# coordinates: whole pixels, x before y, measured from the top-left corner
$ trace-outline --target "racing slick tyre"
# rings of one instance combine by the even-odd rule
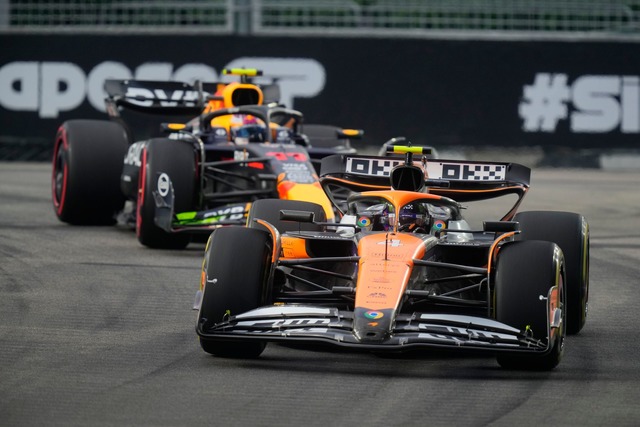
[[[193,211],[195,204],[196,172],[196,160],[194,148],[188,143],[182,141],[165,138],[156,138],[148,141],[142,155],[136,216],[136,231],[139,242],[150,248],[167,249],[183,249],[189,244],[190,238],[189,234],[170,233],[162,229],[155,224],[156,206],[154,193],[158,192],[158,184],[165,174],[169,177],[174,189],[174,212]]]
[[[577,334],[585,324],[587,316],[589,285],[589,228],[586,219],[581,214],[566,212],[528,211],[517,214],[513,220],[520,223],[521,233],[516,236],[516,240],[543,240],[555,242],[563,250],[566,266],[567,320],[566,330],[568,334]]]
[[[551,370],[559,363],[563,355],[564,345],[566,312],[563,306],[565,301],[564,276],[564,262],[561,251],[555,243],[544,241],[526,241],[506,243],[499,251],[495,269],[495,308],[496,320],[530,334],[534,339],[547,341],[547,331],[549,324],[547,309],[549,302],[547,298],[551,289],[556,286],[559,293],[562,318],[558,328],[551,329],[550,350],[543,355],[523,352],[512,352],[498,353],[497,360],[502,367],[509,369],[534,370]]]
[[[251,207],[248,218],[248,226],[254,228],[266,230],[265,227],[255,222],[254,219],[259,219],[264,220],[275,226],[280,233],[299,230],[306,231],[322,231],[326,228],[321,225],[310,223],[300,223],[292,221],[286,221],[280,220],[280,210],[310,211],[314,213],[314,221],[319,222],[326,222],[326,215],[322,206],[311,202],[292,200],[270,199],[261,199],[254,202]]]
[[[223,321],[230,315],[236,315],[258,307],[269,301],[269,277],[271,261],[272,239],[268,233],[261,230],[242,227],[222,227],[213,232],[207,245],[204,270],[206,274],[206,282],[198,319],[198,330],[205,332],[216,323]],[[200,337],[201,348],[206,352],[220,357],[241,358],[257,358],[264,350],[267,343],[260,341],[229,341],[218,339],[209,339]]]
[[[115,225],[117,214],[124,208],[125,198],[120,189],[120,177],[123,167],[123,161],[128,149],[128,140],[124,128],[118,123],[102,120],[71,120],[63,123],[58,130],[54,144],[52,180],[52,200],[55,213],[62,222],[77,225]]]

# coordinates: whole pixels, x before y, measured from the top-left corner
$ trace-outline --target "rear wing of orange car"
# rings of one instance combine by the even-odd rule
[[[412,161],[412,166],[421,168],[424,173],[425,192],[452,198],[459,202],[464,202],[489,199],[515,193],[518,197],[514,210],[520,203],[529,188],[531,169],[518,163],[502,162],[435,159],[428,159],[424,155]],[[406,158],[396,154],[390,154],[386,156],[371,156],[339,154],[326,157],[322,160],[320,179],[322,186],[331,197],[339,193],[342,198],[345,192],[359,192],[377,190],[391,190],[390,174],[394,168],[406,166]],[[420,147],[410,147],[414,150]],[[339,203],[335,204],[340,208]]]

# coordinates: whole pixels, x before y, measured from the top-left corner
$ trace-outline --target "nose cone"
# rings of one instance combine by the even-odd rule
[[[384,341],[390,337],[391,323],[394,314],[392,309],[376,310],[371,310],[364,308],[356,308],[354,312],[354,333],[357,339],[364,343],[372,343]]]

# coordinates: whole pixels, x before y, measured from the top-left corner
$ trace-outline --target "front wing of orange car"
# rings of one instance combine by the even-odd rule
[[[400,314],[394,319],[393,326],[387,335],[375,340],[359,337],[354,328],[354,313],[333,308],[295,305],[264,306],[232,317],[205,330],[202,323],[195,326],[199,336],[206,339],[241,340],[247,339],[269,341],[311,341],[327,343],[335,345],[377,351],[397,351],[408,350],[419,347],[450,348],[477,350],[544,353],[550,350],[547,340],[537,340],[525,332],[492,319],[465,315],[424,313]]]

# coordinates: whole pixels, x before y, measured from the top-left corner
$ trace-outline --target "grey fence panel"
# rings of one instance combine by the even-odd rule
[[[11,1],[8,8],[0,8],[0,14],[8,12],[8,16],[0,17],[0,23],[4,23],[3,31],[55,31],[78,32],[172,32],[176,33],[202,31],[217,33],[229,33],[233,31],[233,0],[189,0],[185,1],[167,0],[138,1],[124,0],[103,1],[95,0],[84,1],[80,0],[22,0],[20,1]]]
[[[594,36],[619,37],[640,36],[640,0],[406,0],[402,1],[382,0],[184,0],[0,0],[0,31],[23,32],[28,31],[125,32],[156,32],[181,34],[186,32],[233,33],[260,35],[295,35],[422,37],[449,36],[474,38],[478,35],[496,37],[533,37]]]
[[[496,31],[613,32],[637,30],[637,15],[640,5],[639,1],[567,0],[539,0],[534,2],[529,0],[421,0],[397,1],[383,0],[359,3],[354,1],[326,0],[303,2],[292,0],[253,0],[258,31],[283,30],[345,29],[368,31],[374,29],[383,31],[400,29],[413,30],[479,30]]]

